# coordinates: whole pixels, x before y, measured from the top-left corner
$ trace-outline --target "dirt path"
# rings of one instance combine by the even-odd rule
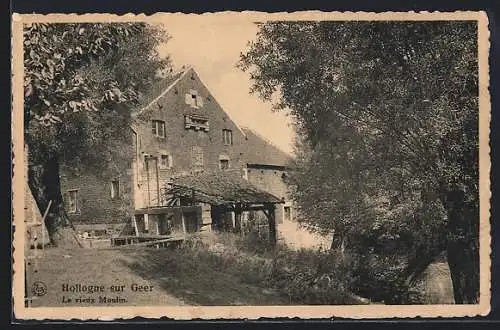
[[[32,307],[43,306],[73,306],[116,306],[125,305],[185,305],[184,301],[168,293],[153,279],[146,280],[128,268],[126,264],[135,261],[118,250],[108,249],[82,249],[70,250],[48,249],[41,253],[41,257],[38,261],[37,273],[33,270],[30,282],[38,281],[45,284],[47,293],[33,301]],[[103,286],[103,292],[88,293],[76,291],[84,291],[83,286]],[[122,292],[113,292],[111,286],[123,287]],[[137,290],[139,286],[143,287],[142,291]],[[73,288],[74,292],[67,292]],[[144,290],[147,286],[148,290]]]
[[[452,283],[451,279],[451,275],[448,264],[445,262],[436,262],[431,264],[423,274],[424,282],[423,292],[424,294],[425,303],[432,304],[453,304],[454,300]]]

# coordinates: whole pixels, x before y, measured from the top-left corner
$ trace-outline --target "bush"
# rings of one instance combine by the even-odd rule
[[[357,262],[353,263],[354,283],[353,283],[357,293],[369,298],[374,301],[384,302],[386,304],[416,304],[421,303],[421,296],[418,287],[412,286],[406,283],[405,270],[405,257],[389,256],[383,256],[375,254],[369,255],[356,255]]]
[[[204,264],[206,268],[223,269],[225,273],[237,277],[242,284],[255,285],[283,294],[291,304],[353,304],[361,302],[353,298],[351,291],[352,287],[351,257],[333,251],[291,250],[281,245],[273,247],[264,239],[258,235],[249,234],[245,236],[240,236],[228,233],[211,236],[209,245],[201,238],[192,238],[185,241],[178,252],[183,254],[182,258],[191,264]]]
[[[289,297],[291,303],[308,304],[347,304],[360,303],[353,298],[351,293],[352,283],[352,275],[350,271],[350,262],[349,258],[337,252],[329,251],[312,251],[303,249],[298,251],[284,250],[278,252],[272,262],[271,272],[268,273],[267,281],[278,289],[286,292]]]

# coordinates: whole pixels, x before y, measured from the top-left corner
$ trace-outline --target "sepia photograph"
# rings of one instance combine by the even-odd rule
[[[152,16],[76,15],[13,15],[13,101],[14,281],[13,293],[17,317],[70,319],[167,316],[173,318],[312,317],[473,316],[490,312],[490,191],[488,61],[489,44],[486,14],[480,12],[372,14],[368,13],[311,13],[279,14],[227,12],[198,15],[160,13]]]

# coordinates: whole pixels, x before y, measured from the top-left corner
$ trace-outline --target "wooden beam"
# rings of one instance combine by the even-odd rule
[[[185,212],[181,212],[181,219],[183,234],[185,235],[187,231],[186,228],[184,213]]]
[[[275,215],[275,208],[274,204],[268,204],[267,206],[267,210],[263,210],[264,213],[268,219],[269,232],[270,236],[270,241],[273,246],[275,246],[277,242],[276,224]]]
[[[242,207],[240,204],[236,204],[234,209],[235,215],[235,224],[234,231],[237,233],[241,233],[242,231],[242,225],[241,221],[242,213]]]
[[[198,210],[199,206],[195,205],[193,206],[169,206],[144,209],[135,210],[135,214],[167,214],[172,213],[177,210],[179,210],[189,212],[193,212]]]

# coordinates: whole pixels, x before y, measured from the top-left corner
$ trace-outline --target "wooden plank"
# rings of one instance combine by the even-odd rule
[[[182,228],[183,234],[187,234],[185,233],[187,232],[186,227],[184,214],[182,211],[181,214],[181,218]]]
[[[135,214],[139,215],[140,214],[155,214],[172,213],[177,210],[180,210],[186,212],[192,212],[197,211],[201,207],[197,205],[193,206],[174,206],[154,207],[146,209],[141,209],[135,210]]]
[[[166,243],[170,242],[181,241],[185,240],[185,238],[184,236],[180,236],[178,237],[173,237],[159,240],[155,240],[146,242],[143,242],[126,245],[124,246],[127,247],[154,246],[158,244]]]
[[[135,216],[132,216],[133,225],[136,236],[140,235],[139,234],[138,228]]]

